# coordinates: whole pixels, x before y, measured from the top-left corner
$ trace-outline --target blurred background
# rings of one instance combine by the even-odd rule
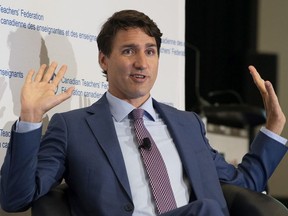
[[[232,119],[219,119],[220,113],[216,109],[222,106],[234,116],[238,116],[241,111],[239,107],[243,108],[242,114],[248,110],[256,117],[248,116],[249,121],[258,118],[255,122],[245,122],[245,124],[252,124],[251,138],[253,138],[253,130],[262,125],[261,112],[263,107],[260,94],[254,85],[247,68],[249,64],[255,65],[263,78],[271,81],[277,93],[284,112],[288,117],[288,39],[288,27],[286,23],[288,6],[288,0],[276,0],[272,1],[266,0],[194,0],[186,2],[186,84],[186,109],[196,111],[206,117],[208,122],[220,124],[224,124]],[[288,197],[288,156],[286,156],[274,174],[269,182],[269,193],[287,203]],[[286,125],[282,135],[288,138],[288,126]],[[240,122],[228,122],[232,125],[241,126]],[[234,107],[234,112],[230,111]]]

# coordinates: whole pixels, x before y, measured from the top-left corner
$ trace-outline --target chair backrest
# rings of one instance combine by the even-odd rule
[[[67,194],[68,188],[67,184],[60,184],[60,185],[50,191],[49,193],[35,201],[32,205],[31,211],[31,215],[34,216],[71,216],[69,203]]]
[[[288,209],[280,202],[276,199],[271,196],[240,187],[233,185],[226,184],[222,184],[222,188],[227,204],[229,211],[231,216],[288,216]]]

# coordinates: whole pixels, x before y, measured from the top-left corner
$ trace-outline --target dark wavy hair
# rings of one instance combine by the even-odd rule
[[[112,51],[112,46],[115,36],[119,30],[127,30],[130,28],[140,28],[148,35],[155,38],[156,42],[157,49],[158,55],[160,54],[161,38],[162,34],[156,23],[146,15],[144,13],[134,10],[121,10],[123,11],[116,12],[104,23],[99,34],[98,33],[97,42],[99,52],[101,52],[105,55],[109,57]],[[103,71],[104,74],[107,74],[107,71]]]

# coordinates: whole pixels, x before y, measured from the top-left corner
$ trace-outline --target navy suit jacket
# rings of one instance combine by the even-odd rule
[[[90,107],[53,115],[45,135],[41,141],[41,128],[27,133],[16,133],[13,128],[10,143],[1,172],[1,183],[0,200],[3,209],[7,211],[17,211],[26,209],[32,202],[48,192],[53,187],[60,183],[64,177],[69,187],[69,198],[73,215],[82,216],[92,216],[99,215],[103,216],[120,215],[132,216],[133,210],[133,202],[123,158],[106,96],[104,96]],[[242,162],[237,169],[225,162],[224,158],[216,151],[211,148],[205,136],[205,129],[203,123],[195,113],[181,111],[153,100],[153,106],[167,125],[182,161],[183,167],[192,187],[191,202],[196,199],[212,199],[217,201],[222,209],[224,214],[229,215],[220,185],[220,181],[242,186],[258,191],[265,189],[267,181],[286,152],[287,148],[260,132],[255,139],[248,154],[244,157]]]

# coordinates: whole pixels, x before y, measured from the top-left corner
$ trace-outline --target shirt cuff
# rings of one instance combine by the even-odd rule
[[[16,123],[16,127],[15,131],[19,133],[24,133],[29,132],[36,129],[40,128],[42,126],[42,122],[38,123],[34,123],[22,121],[19,121],[19,118]]]
[[[264,127],[260,127],[262,128],[259,130],[271,138],[283,144],[284,145],[286,145],[287,141],[287,139],[283,137],[282,137],[275,133],[271,131]]]

